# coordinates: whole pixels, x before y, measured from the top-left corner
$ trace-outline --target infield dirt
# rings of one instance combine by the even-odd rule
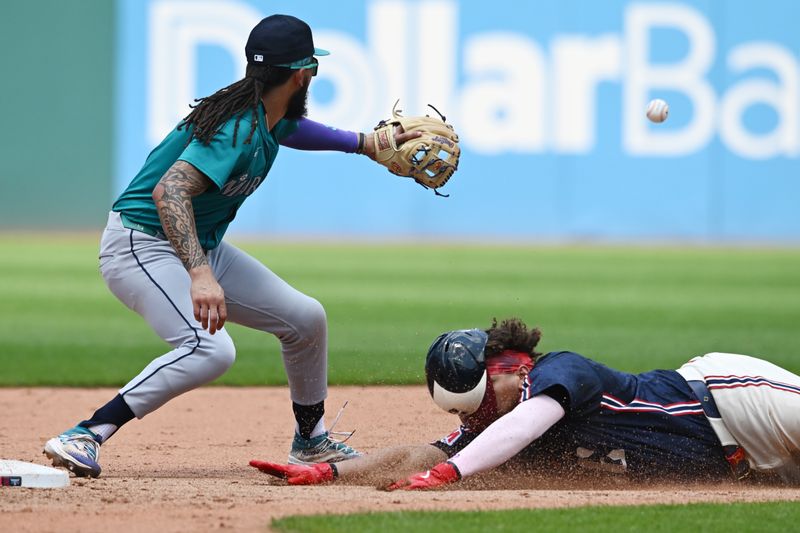
[[[623,482],[604,483],[594,488],[539,476],[485,477],[468,490],[449,490],[426,493],[386,492],[362,486],[289,487],[247,466],[251,458],[285,462],[294,425],[287,388],[205,388],[183,395],[151,415],[127,424],[101,449],[102,476],[95,480],[72,478],[70,486],[61,490],[0,488],[0,531],[123,531],[164,532],[226,530],[245,531],[266,531],[272,518],[298,514],[340,513],[411,510],[458,510],[679,503],[785,500],[800,501],[800,489],[727,483],[711,485],[655,485],[632,487]],[[420,443],[437,439],[455,428],[455,418],[438,410],[429,399],[425,387],[332,387],[327,404],[329,422],[345,399],[350,403],[336,429],[358,429],[349,443],[365,452],[389,445]],[[117,392],[111,389],[0,388],[0,458],[49,464],[40,451],[45,441],[93,412]]]

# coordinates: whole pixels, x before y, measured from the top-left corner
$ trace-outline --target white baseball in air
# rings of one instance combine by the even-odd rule
[[[665,121],[668,117],[669,107],[665,101],[661,99],[652,99],[647,106],[646,114],[649,120],[655,123],[660,123]]]

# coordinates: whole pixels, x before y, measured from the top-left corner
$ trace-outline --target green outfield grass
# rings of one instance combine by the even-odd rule
[[[677,366],[692,356],[712,351],[730,351],[758,355],[800,373],[800,249],[760,249],[521,246],[303,244],[241,243],[243,247],[299,289],[319,299],[328,311],[330,343],[330,380],[332,384],[421,383],[423,358],[430,341],[443,330],[465,327],[488,327],[491,317],[519,316],[543,329],[542,351],[570,349],[630,372]],[[136,314],[126,309],[106,288],[97,270],[97,237],[0,235],[0,295],[0,385],[121,385],[167,348]],[[269,335],[232,325],[228,326],[239,350],[235,366],[216,383],[239,385],[285,384],[278,343]]]
[[[584,508],[462,512],[408,512],[343,515],[305,516],[292,517],[273,521],[272,529],[286,533],[332,533],[357,531],[361,533],[405,533],[417,531],[434,531],[438,533],[531,532],[574,532],[621,533],[695,531],[707,533],[741,532],[745,533],[795,531],[800,520],[800,504],[786,502],[754,504],[704,504],[627,507],[588,507]]]

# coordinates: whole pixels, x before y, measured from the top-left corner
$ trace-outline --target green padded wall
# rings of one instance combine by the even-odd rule
[[[101,229],[104,224],[104,213],[109,209],[112,183],[113,109],[114,0],[8,0],[3,3],[0,19],[0,54],[3,70],[0,82],[0,230],[19,229]]]

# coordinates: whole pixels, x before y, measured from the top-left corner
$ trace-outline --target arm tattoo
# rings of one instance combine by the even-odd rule
[[[153,195],[164,232],[168,238],[187,270],[207,264],[207,259],[198,239],[191,199],[205,191],[210,185],[208,178],[190,164],[183,161],[177,161],[168,170],[155,187]]]

